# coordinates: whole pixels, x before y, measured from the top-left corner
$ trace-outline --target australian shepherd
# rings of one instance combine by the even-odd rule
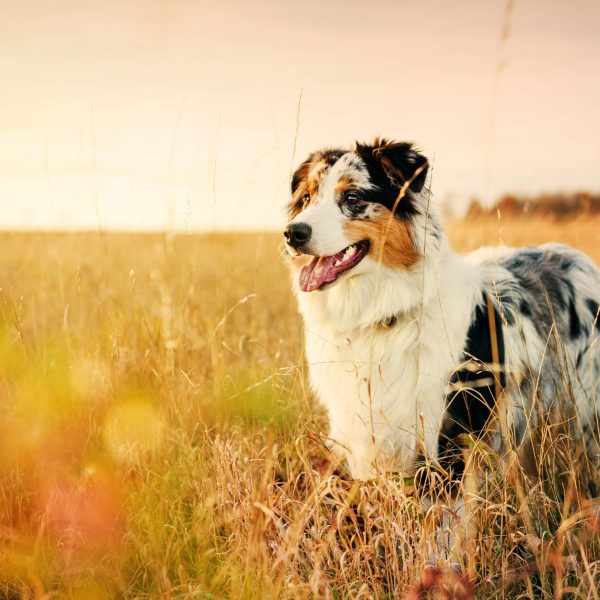
[[[566,415],[572,435],[584,435],[589,454],[598,458],[597,436],[599,419],[597,383],[600,372],[600,352],[595,343],[600,332],[600,269],[585,255],[567,246],[552,244],[520,249],[482,249],[463,257],[453,252],[426,185],[429,162],[411,144],[378,139],[371,144],[357,143],[353,149],[325,149],[312,153],[293,174],[285,241],[290,258],[293,284],[305,326],[306,353],[313,390],[328,410],[332,448],[343,458],[354,479],[367,479],[384,472],[414,473],[425,462],[446,467],[445,471],[459,477],[461,472],[457,439],[464,433],[485,441],[495,450],[531,447],[531,432],[552,414]]]

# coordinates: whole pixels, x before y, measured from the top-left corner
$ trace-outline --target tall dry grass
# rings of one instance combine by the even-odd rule
[[[170,241],[159,235],[91,234],[3,234],[0,243],[0,591],[5,598],[124,598],[409,597],[554,598],[599,598],[600,560],[598,505],[590,498],[589,481],[600,478],[568,436],[549,430],[539,443],[540,479],[530,481],[515,464],[498,465],[482,446],[472,451],[485,476],[471,497],[476,532],[467,537],[458,517],[452,525],[464,551],[457,553],[458,569],[451,568],[437,546],[436,531],[401,478],[385,477],[363,484],[329,474],[320,438],[326,420],[306,388],[300,323],[276,235],[179,236]],[[571,243],[600,260],[599,221],[559,223],[540,221],[484,221],[451,225],[451,237],[462,251],[499,240],[524,245],[551,240]],[[437,552],[439,569],[424,569]]]

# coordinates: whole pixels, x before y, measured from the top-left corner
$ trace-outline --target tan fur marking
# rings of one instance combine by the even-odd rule
[[[336,194],[340,194],[347,190],[352,188],[353,184],[353,180],[349,175],[344,175],[339,178],[335,190]]]
[[[315,197],[318,190],[319,179],[324,170],[325,162],[318,160],[305,164],[301,166],[297,173],[302,179],[291,199],[288,212],[290,220],[296,217],[309,203],[303,202],[303,198],[307,194],[311,195],[311,200]]]
[[[320,158],[303,167],[301,174],[303,179],[293,196],[289,211],[290,219],[292,219],[311,203],[317,195],[320,183],[324,173],[328,166],[326,162]],[[303,198],[306,194],[310,194],[310,200],[307,202],[303,202]]]
[[[371,245],[369,253],[370,257],[377,262],[380,258],[383,265],[390,268],[400,268],[408,270],[414,266],[419,258],[419,254],[412,240],[409,224],[394,217],[388,227],[389,211],[383,209],[377,212],[375,219],[348,221],[344,226],[345,233],[353,243],[363,240],[368,239]]]
[[[308,183],[308,192],[311,196],[311,200],[317,195],[318,189],[319,187],[320,179],[315,178],[311,178]]]
[[[298,168],[294,176],[300,178],[300,182],[297,187],[288,205],[288,213],[290,221],[302,211],[303,207],[301,200],[307,192],[307,179],[311,164],[305,163]]]
[[[294,218],[316,198],[323,175],[330,165],[321,153],[316,153],[313,157],[311,161],[302,165],[295,174],[302,178],[301,181],[292,197],[288,210],[290,220]],[[309,202],[304,202],[303,197],[307,194],[311,195]],[[350,179],[344,177],[339,180],[346,179]]]

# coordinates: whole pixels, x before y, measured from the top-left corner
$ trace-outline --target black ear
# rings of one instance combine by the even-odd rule
[[[427,159],[416,151],[411,143],[407,142],[386,142],[374,150],[374,156],[379,159],[384,170],[390,179],[401,186],[410,181],[409,190],[416,192],[420,192],[423,188],[426,180],[428,168],[428,163]]]
[[[397,142],[377,138],[372,145],[357,144],[357,153],[364,159],[377,161],[390,182],[395,188],[400,189],[406,182],[410,181],[409,189],[417,193],[421,191],[425,185],[428,168],[428,160],[416,150],[411,142]]]

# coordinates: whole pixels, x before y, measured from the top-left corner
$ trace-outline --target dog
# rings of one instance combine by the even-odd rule
[[[353,479],[367,480],[386,472],[413,474],[424,464],[440,465],[452,480],[462,477],[460,438],[462,433],[486,441],[494,451],[531,447],[532,431],[554,413],[567,414],[573,435],[585,435],[588,453],[598,459],[597,437],[599,418],[597,384],[600,371],[600,352],[593,350],[600,331],[600,270],[586,255],[559,243],[521,249],[485,248],[463,257],[453,252],[427,186],[428,161],[411,143],[376,138],[372,144],[358,143],[350,149],[325,149],[312,153],[292,175],[288,223],[284,233],[294,289],[304,323],[306,355],[312,389],[329,414],[331,449],[346,465]]]

